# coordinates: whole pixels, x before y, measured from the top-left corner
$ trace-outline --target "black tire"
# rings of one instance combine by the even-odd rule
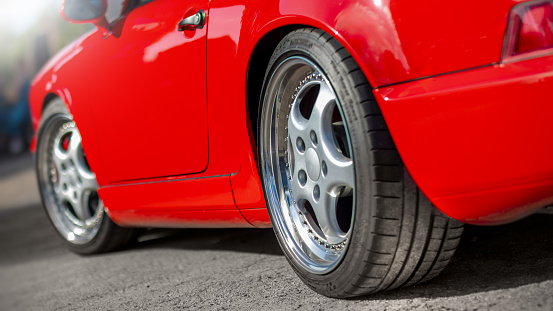
[[[461,237],[463,225],[438,211],[419,190],[404,167],[368,82],[357,64],[345,48],[331,36],[320,30],[307,28],[293,31],[282,40],[272,55],[265,77],[258,137],[260,168],[266,202],[276,236],[287,259],[302,281],[317,292],[330,297],[352,297],[424,282],[438,275],[445,267],[453,255]],[[311,198],[303,199],[296,194],[298,187],[307,187],[304,175],[296,174],[297,159],[306,148],[304,142],[306,136],[292,137],[293,121],[286,121],[282,117],[293,118],[294,105],[301,105],[307,96],[297,99],[304,86],[311,82],[313,74],[320,78],[318,83],[324,86],[326,80],[335,93],[335,101],[343,122],[351,154],[342,153],[353,161],[355,185],[352,192],[351,225],[343,230],[343,240],[325,246],[333,257],[326,262],[323,256],[314,255],[319,251],[309,239],[321,242],[325,237],[324,225],[317,224],[318,215]],[[307,181],[317,184],[325,175],[313,174],[318,180]],[[318,153],[318,157],[312,156],[315,165],[325,156]],[[347,208],[336,206],[336,213],[344,213]],[[331,122],[339,124],[340,120],[334,116]],[[337,136],[337,132],[319,134]],[[292,142],[301,140],[297,148]],[[314,142],[312,149],[319,148]],[[336,201],[341,202],[342,193]],[[297,179],[300,186],[294,185]]]
[[[39,189],[44,207],[49,219],[67,248],[73,252],[84,255],[101,253],[117,249],[127,244],[135,235],[135,229],[118,227],[104,211],[103,204],[97,196],[97,191],[89,189],[84,190],[84,177],[77,172],[85,167],[90,170],[83,151],[78,160],[67,155],[68,166],[65,170],[67,176],[71,175],[71,184],[69,189],[75,188],[75,192],[84,193],[78,197],[86,201],[86,208],[92,217],[82,220],[74,210],[69,200],[63,198],[60,183],[62,183],[62,173],[53,160],[55,156],[54,145],[58,134],[65,129],[68,143],[79,134],[70,114],[62,101],[57,98],[47,104],[42,115],[38,130],[36,152],[36,170]],[[88,177],[90,182],[95,181],[95,175],[90,171]],[[69,161],[75,166],[69,168]],[[70,169],[74,171],[69,173]]]

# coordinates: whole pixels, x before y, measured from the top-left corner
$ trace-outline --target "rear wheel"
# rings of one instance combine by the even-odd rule
[[[95,175],[88,164],[82,145],[81,135],[74,121],[61,100],[55,99],[44,110],[38,132],[36,158],[37,175],[42,201],[50,220],[70,250],[82,254],[92,254],[112,250],[125,244],[133,235],[133,230],[119,227],[105,214],[103,203],[98,194],[98,185]]]
[[[300,29],[289,34],[280,43],[272,56],[265,80],[259,129],[259,154],[264,192],[269,212],[279,243],[295,271],[306,284],[318,292],[331,297],[346,297],[366,294],[422,282],[434,277],[445,267],[452,256],[462,234],[462,224],[446,216],[433,207],[416,186],[405,169],[365,77],[349,53],[330,35],[316,29]]]

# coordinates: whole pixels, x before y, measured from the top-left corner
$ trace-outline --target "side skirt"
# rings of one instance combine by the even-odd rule
[[[220,176],[178,179],[174,178],[151,182],[141,182],[130,184],[103,187],[99,189],[99,194],[103,201],[109,216],[118,225],[128,227],[159,227],[182,228],[200,227],[204,228],[215,227],[253,227],[250,223],[245,219],[235,205],[229,174]]]

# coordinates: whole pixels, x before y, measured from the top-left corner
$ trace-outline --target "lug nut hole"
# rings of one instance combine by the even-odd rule
[[[304,187],[306,184],[307,179],[307,175],[305,171],[304,170],[300,170],[298,174],[298,179],[300,186]]]
[[[318,142],[317,136],[315,132],[313,131],[311,131],[310,134],[310,138],[314,146],[317,146]]]
[[[326,177],[328,172],[327,171],[327,165],[325,161],[323,160],[321,165],[321,169],[323,177]]]
[[[313,199],[316,201],[314,202],[318,202],[320,198],[320,189],[318,185],[317,184],[314,188],[313,193]]]
[[[298,137],[296,141],[296,145],[297,149],[300,153],[304,153],[305,151],[305,144],[302,138],[300,137]]]

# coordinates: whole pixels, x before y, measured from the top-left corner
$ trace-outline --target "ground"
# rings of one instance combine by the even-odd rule
[[[227,309],[392,310],[553,310],[553,215],[536,215],[512,224],[495,227],[468,226],[456,255],[446,270],[437,279],[422,285],[349,300],[330,299],[317,294],[306,287],[293,272],[281,252],[272,230],[245,229],[203,230],[151,230],[142,235],[137,243],[121,251],[95,256],[83,257],[71,253],[64,248],[42,209],[32,168],[32,157],[27,155],[15,160],[0,159],[0,310],[80,310],[99,309],[103,310],[138,309],[166,310],[181,309],[223,310]]]

